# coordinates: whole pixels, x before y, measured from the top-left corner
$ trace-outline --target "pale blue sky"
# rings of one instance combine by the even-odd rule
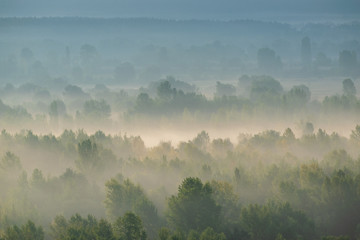
[[[104,17],[145,17],[164,18],[187,19],[222,19],[267,18],[276,20],[276,17],[298,18],[302,16],[306,18],[321,18],[326,17],[331,19],[332,17],[343,18],[358,18],[360,15],[360,0],[0,0],[0,16],[69,16]]]

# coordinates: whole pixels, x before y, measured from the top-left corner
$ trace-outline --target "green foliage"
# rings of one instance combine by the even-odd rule
[[[322,206],[324,212],[331,210],[331,214],[328,214],[328,218],[326,218],[326,223],[324,227],[326,228],[326,232],[331,234],[338,235],[347,235],[354,234],[357,228],[357,224],[360,222],[360,218],[358,214],[357,214],[360,210],[360,196],[358,190],[360,186],[359,178],[354,178],[348,173],[342,170],[337,170],[330,177],[326,177],[323,184],[322,189],[322,197],[324,202]],[[340,222],[347,223],[345,224],[337,224]]]
[[[269,100],[269,98],[275,97],[280,95],[283,91],[283,87],[281,86],[280,82],[271,77],[267,76],[261,76],[254,78],[251,84],[250,94],[250,98],[256,100]]]
[[[356,125],[355,129],[353,130],[352,131],[350,137],[351,139],[357,143],[360,143],[360,125]]]
[[[169,81],[165,80],[160,83],[157,88],[157,98],[151,99],[148,93],[140,93],[138,96],[134,105],[134,111],[129,111],[130,115],[134,113],[141,114],[145,114],[155,116],[159,116],[168,113],[182,114],[185,110],[193,112],[193,110],[198,109],[203,106],[206,102],[205,96],[198,94],[194,92],[185,92],[172,87]]]
[[[181,231],[176,231],[170,236],[170,240],[185,240],[186,238],[183,232]]]
[[[356,88],[353,81],[350,79],[345,79],[345,81],[344,79],[342,83],[343,85],[343,92],[345,95],[354,96],[356,95]]]
[[[216,233],[211,227],[207,227],[201,234],[200,236],[200,240],[226,240],[226,237],[224,233]]]
[[[282,136],[283,139],[285,144],[293,144],[296,140],[295,136],[293,132],[290,128],[287,128],[284,132]]]
[[[11,152],[7,151],[2,158],[0,164],[0,168],[1,168],[7,172],[15,173],[21,170],[22,168],[22,166],[19,157],[18,157],[14,154]]]
[[[137,98],[135,104],[135,110],[140,112],[143,113],[149,113],[152,111],[148,111],[152,109],[153,105],[154,104],[152,99],[151,99],[147,93],[140,93]]]
[[[168,240],[170,237],[171,233],[169,229],[164,227],[163,227],[159,230],[158,235],[159,240]]]
[[[271,148],[275,147],[277,143],[280,139],[280,133],[276,131],[272,130],[268,130],[263,132],[262,132],[253,136],[254,137],[250,139],[250,143],[259,147],[270,148]]]
[[[239,197],[235,193],[231,184],[227,182],[222,182],[213,180],[209,183],[212,189],[212,195],[216,203],[221,207],[220,216],[219,215],[220,221],[220,226],[222,230],[229,233],[234,226],[238,225],[239,221],[240,210]]]
[[[141,219],[138,216],[131,212],[127,212],[123,217],[119,217],[116,221],[114,225],[114,231],[116,236],[121,240],[146,240],[147,238],[146,232],[143,228]]]
[[[145,228],[148,234],[153,237],[157,234],[160,224],[160,220],[157,214],[157,210],[154,205],[147,197],[143,191],[140,187],[135,185],[128,179],[127,179],[121,183],[114,179],[110,179],[106,184],[106,198],[105,203],[107,214],[111,219],[116,219],[121,216],[130,211],[138,215],[142,219]]]
[[[180,80],[175,79],[173,76],[166,76],[166,78],[155,82],[151,82],[149,85],[148,89],[150,92],[151,93],[156,93],[161,83],[165,82],[165,81],[169,82],[171,86],[186,93],[195,92],[197,91],[196,86]]]
[[[346,236],[325,236],[320,239],[322,240],[350,240],[350,238]]]
[[[98,166],[100,162],[98,150],[96,143],[92,143],[90,139],[87,139],[78,144],[78,148],[79,158],[76,162],[78,168],[83,171],[88,172],[86,171],[92,170]]]
[[[128,211],[132,211],[134,206],[137,201],[141,201],[144,198],[146,198],[140,186],[136,186],[128,179],[127,179],[121,183],[114,179],[112,179],[107,182],[105,186],[107,191],[105,203],[107,210],[108,215],[113,219],[115,219],[123,215]]]
[[[64,90],[64,96],[71,98],[81,98],[85,96],[86,95],[84,91],[79,87],[75,85],[67,85]]]
[[[202,132],[191,141],[182,142],[175,146],[170,143],[163,143],[148,149],[140,137],[112,136],[99,131],[89,136],[83,129],[75,132],[69,130],[58,136],[50,135],[37,135],[29,130],[13,135],[2,130],[0,138],[5,153],[0,163],[0,231],[3,237],[10,226],[9,234],[21,239],[22,227],[16,227],[32,218],[46,227],[53,217],[60,212],[69,217],[75,212],[103,217],[106,209],[107,216],[113,221],[130,211],[139,217],[149,239],[200,239],[200,235],[209,227],[207,239],[224,233],[227,239],[316,239],[320,236],[343,235],[356,239],[359,232],[360,172],[358,130],[356,125],[350,138],[340,137],[337,133],[329,134],[321,129],[298,139],[289,127],[282,135],[279,131],[270,130],[251,135],[242,135],[237,144],[227,139],[211,139],[206,132]],[[79,215],[72,218],[56,217],[51,225],[51,239],[88,239],[116,239],[110,223],[102,219],[84,218]],[[29,159],[40,155],[23,154],[23,148],[28,153],[36,153],[51,149],[57,153],[46,159],[46,165],[34,165],[32,172],[22,171],[19,156],[27,168]],[[75,171],[69,168],[58,176],[53,176],[43,167],[53,163],[55,168],[59,166],[73,165],[74,161],[91,161],[94,155],[94,162],[88,165],[88,170]],[[121,175],[108,181],[105,186],[106,193],[105,208],[103,208],[104,196],[102,183],[109,175],[113,176],[121,171]],[[105,172],[103,167],[107,160],[117,162],[118,157],[122,162]],[[176,194],[170,196],[180,179],[184,179]],[[167,206],[166,219],[160,219],[163,213],[161,206]],[[134,182],[146,187],[150,197],[145,194],[145,190]],[[287,201],[290,205],[279,203]],[[211,183],[203,183],[206,179]],[[59,162],[65,165],[55,165]]]
[[[21,240],[24,238],[23,234],[21,229],[15,225],[15,226],[7,228],[4,235],[4,239]]]
[[[348,153],[343,149],[338,149],[340,150],[334,150],[324,156],[324,159],[322,163],[323,167],[326,172],[331,173],[335,170],[338,169],[352,169],[356,167],[354,161]]]
[[[95,229],[95,232],[96,240],[115,240],[114,234],[113,233],[111,224],[104,219],[100,219],[99,223],[98,221],[98,225]]]
[[[97,221],[94,217],[90,215],[86,218],[81,217],[79,214],[77,214],[73,216],[69,219],[67,233],[67,238],[73,239],[77,239],[81,240],[90,239],[95,237],[93,230],[96,226],[97,225]]]
[[[288,203],[285,204],[269,202],[268,204],[262,206],[255,204],[256,205],[251,204],[247,207],[242,209],[241,216],[241,221],[244,228],[250,235],[252,239],[275,239],[280,234],[286,239],[299,239],[297,238],[312,239],[315,235],[315,228],[313,223],[308,219],[304,213],[292,209]]]
[[[1,111],[0,118],[0,122],[8,124],[10,126],[13,124],[18,124],[23,122],[32,120],[32,118],[31,114],[29,114],[25,108],[21,107],[11,107],[5,104],[0,100],[0,113]]]
[[[226,157],[227,153],[233,150],[233,145],[230,140],[231,139],[224,139],[218,138],[220,139],[214,139],[211,144],[210,149],[211,154],[215,157],[219,158],[223,158]]]
[[[77,144],[77,149],[79,157],[75,161],[77,168],[84,173],[90,173],[94,174],[94,172],[101,172],[106,169],[108,169],[114,165],[117,161],[116,157],[111,150],[103,148],[102,146],[97,144],[89,139],[86,139]]]
[[[171,196],[168,200],[168,209],[167,216],[170,224],[175,228],[187,232],[192,229],[200,231],[204,230],[207,227],[211,227],[217,229],[219,223],[220,207],[215,202],[212,196],[212,189],[209,183],[203,184],[199,178],[193,178],[189,177],[189,178],[184,179],[178,190],[178,194]]]
[[[326,96],[322,102],[324,111],[325,112],[329,114],[334,114],[334,112],[338,113],[339,112],[343,112],[343,113],[347,112],[356,111],[359,107],[358,102],[353,96],[349,95],[344,95],[338,96],[340,95],[336,95],[334,96]]]
[[[95,100],[89,100],[84,103],[83,113],[85,117],[89,119],[100,120],[104,120],[109,118],[111,114],[111,108],[109,104],[104,100],[99,101]]]
[[[191,230],[188,235],[187,238],[187,240],[196,240],[200,239],[200,233],[194,230]]]
[[[156,95],[151,90],[143,89],[134,102],[128,109],[126,116],[130,120],[137,120],[142,121],[145,116],[158,120],[161,118],[171,121],[189,121],[201,124],[206,123],[215,123],[221,125],[228,123],[245,122],[246,119],[258,120],[265,117],[278,121],[284,119],[284,117],[307,118],[315,110],[318,116],[336,116],[339,112],[344,113],[352,117],[359,109],[359,101],[356,97],[356,88],[351,85],[347,79],[345,84],[347,93],[343,95],[332,95],[326,96],[321,102],[317,101],[311,101],[311,93],[309,88],[303,84],[293,86],[289,91],[285,91],[279,81],[270,76],[245,76],[242,83],[247,84],[246,89],[250,96],[235,96],[236,89],[231,85],[227,84],[217,83],[217,90],[213,99],[209,99],[193,90],[192,92],[179,90],[180,88],[175,87],[174,82],[166,80],[153,84],[158,89],[156,97],[150,97]]]
[[[195,146],[199,149],[205,152],[206,152],[209,146],[210,142],[210,138],[207,132],[203,131],[197,135],[192,141]]]
[[[173,96],[175,93],[176,95],[176,89],[172,89],[170,84],[169,81],[164,81],[162,82],[161,82],[157,89],[157,93],[158,97],[164,101],[166,101],[170,100]]]
[[[308,135],[313,134],[314,130],[314,127],[312,123],[311,122],[307,122],[304,124],[303,131],[303,135]]]
[[[281,235],[283,234],[278,234],[275,239],[276,240],[287,240]]]
[[[103,219],[98,220],[94,217],[90,215],[86,218],[80,217],[82,216],[78,214],[76,214],[67,220],[62,216],[56,216],[50,226],[51,236],[56,240],[65,240],[69,239],[84,240],[88,239],[103,240],[115,240],[111,224],[107,220]]]
[[[297,110],[303,108],[309,101],[311,97],[311,93],[308,87],[304,85],[298,85],[300,86],[296,86],[292,87],[288,93],[284,95],[284,100],[286,105],[289,110]]]
[[[44,177],[43,176],[42,171],[38,169],[34,169],[31,177],[31,185],[35,187],[40,187],[44,186],[44,185],[46,181]]]
[[[66,115],[66,106],[64,102],[60,100],[55,100],[51,102],[49,108],[49,113],[50,117],[55,118],[57,118]]]
[[[212,158],[212,156],[207,152],[205,152],[196,147],[193,143],[188,142],[188,143],[183,142],[179,144],[180,155],[182,159],[187,159],[199,162],[207,162],[211,160]]]
[[[57,240],[66,239],[68,232],[67,234],[68,229],[68,225],[67,220],[61,215],[59,215],[55,217],[50,226],[51,234],[52,237]]]
[[[226,96],[232,96],[236,95],[236,89],[233,85],[229,84],[224,84],[218,81],[216,83],[216,89],[215,96],[219,97]]]
[[[43,240],[44,238],[44,232],[41,226],[37,227],[32,221],[28,221],[28,222],[20,227],[20,228],[15,225],[7,228],[5,231],[3,238],[7,240]]]

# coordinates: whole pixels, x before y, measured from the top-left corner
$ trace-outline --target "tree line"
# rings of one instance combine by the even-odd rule
[[[2,189],[0,196],[0,227],[2,239],[114,239],[319,239],[355,239],[359,236],[360,184],[360,163],[359,158],[360,126],[356,126],[348,139],[335,133],[329,134],[321,129],[305,132],[297,138],[290,128],[281,133],[271,130],[252,135],[240,135],[237,144],[227,139],[213,139],[204,131],[188,142],[181,142],[176,146],[166,142],[150,148],[146,148],[140,137],[129,137],[125,135],[105,135],[101,130],[92,135],[80,130],[76,132],[67,129],[58,137],[51,135],[37,135],[29,131],[11,134],[3,130],[0,136],[1,149],[7,149],[0,160],[0,185]],[[49,169],[49,164],[59,166],[65,170]],[[39,152],[47,157],[39,159]]]

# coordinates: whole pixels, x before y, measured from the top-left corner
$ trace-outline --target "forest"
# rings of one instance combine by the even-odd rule
[[[12,135],[3,130],[0,137],[2,149],[8,149],[1,158],[1,230],[3,239],[50,239],[355,239],[359,237],[360,185],[360,162],[359,158],[360,126],[356,125],[348,139],[335,133],[329,134],[319,128],[316,132],[306,132],[300,137],[296,137],[290,127],[281,132],[269,130],[252,135],[240,135],[236,143],[221,138],[213,139],[203,130],[191,140],[174,146],[169,142],[163,142],[148,149],[140,137],[121,135],[105,135],[101,130],[90,136],[82,130],[75,132],[66,129],[58,138],[53,135],[34,135],[30,130]],[[59,174],[46,174],[41,170],[51,167]]]
[[[303,14],[293,21],[246,18],[160,18],[144,15],[132,17],[53,14],[39,16],[28,14],[9,16],[1,7],[8,7],[9,12],[16,12],[15,2],[7,1],[0,3],[0,240],[284,240],[360,240],[360,60],[360,22],[358,16],[351,20],[346,16],[329,15],[332,21],[311,21]],[[21,1],[32,11],[41,11],[42,7]],[[100,3],[90,1],[82,7],[88,10]],[[209,6],[223,6],[214,0]],[[129,0],[124,6],[137,5]],[[314,9],[321,9],[319,4],[313,4]],[[160,7],[165,1],[155,1]]]
[[[212,137],[205,131],[200,131],[187,141],[162,141],[152,146],[147,146],[140,136],[121,134],[107,134],[99,129],[90,135],[83,129],[66,129],[58,135],[51,134],[38,134],[26,129],[13,133],[3,128],[0,137],[2,155],[0,163],[1,188],[0,215],[1,235],[3,239],[356,239],[360,237],[360,147],[360,125],[353,125],[348,138],[336,132],[328,132],[307,121],[298,125],[296,131],[286,126],[280,131],[271,129],[250,133],[239,133],[235,141],[228,138]],[[249,96],[232,96],[235,86],[217,82],[215,95],[212,100],[199,93],[190,91],[196,87],[169,77],[141,90],[137,97],[130,97],[125,92],[121,94],[128,104],[123,119],[133,126],[156,121],[167,122],[200,123],[219,126],[239,122],[245,124],[265,116],[269,119],[292,119],[316,112],[318,118],[335,118],[336,113],[353,119],[357,116],[360,106],[354,83],[351,79],[342,80],[342,95],[327,96],[321,101],[310,101],[311,91],[304,85],[295,86],[286,92],[278,81],[268,76],[241,76],[239,84],[249,83]],[[49,103],[47,117],[34,116],[23,107],[12,107],[2,103],[1,124],[11,126],[22,123],[43,124],[58,127],[61,122],[67,121],[78,124],[114,124],[110,118],[111,106],[104,100],[95,100],[90,98],[84,101],[83,110],[72,117],[66,112],[67,106],[63,101],[55,100]],[[92,96],[76,86],[67,86],[63,96],[71,98],[71,92]],[[4,94],[15,94],[25,87],[20,86],[10,91],[3,89]],[[116,94],[103,87],[108,97]],[[221,112],[222,116],[214,119],[213,112]],[[180,89],[173,88],[171,83]]]

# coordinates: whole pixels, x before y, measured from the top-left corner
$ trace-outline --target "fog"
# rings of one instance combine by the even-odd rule
[[[360,4],[354,0],[282,1],[156,0],[88,1],[2,0],[0,7],[0,239],[114,239],[118,240],[157,239],[163,240],[248,239],[286,239],[343,240],[360,238],[360,60]]]

